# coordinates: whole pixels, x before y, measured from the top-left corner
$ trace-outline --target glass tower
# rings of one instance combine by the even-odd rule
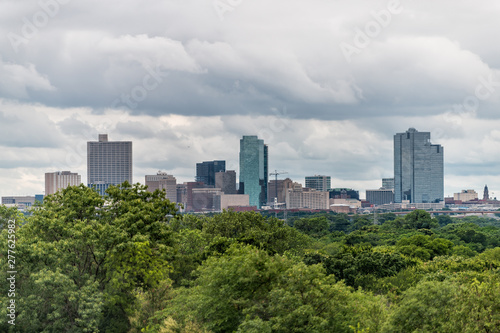
[[[394,199],[396,203],[400,203],[404,200],[408,200],[412,203],[430,203],[444,201],[444,187],[443,146],[430,143],[430,132],[419,132],[413,128],[409,128],[405,133],[397,133],[394,137]]]
[[[240,171],[239,178],[240,188],[240,193],[249,195],[249,205],[259,208],[267,203],[268,166],[268,147],[264,144],[263,140],[259,140],[257,136],[244,136],[240,141]]]
[[[108,134],[99,134],[99,141],[91,141],[87,142],[87,175],[88,179],[87,183],[89,187],[95,188],[101,195],[105,195],[105,190],[111,185],[119,185],[126,181],[132,184],[132,141],[108,141]]]
[[[222,172],[226,171],[225,168],[225,161],[221,160],[214,161],[207,161],[200,163],[196,163],[196,175],[195,182],[202,182],[209,186],[215,186],[215,174],[218,172]]]

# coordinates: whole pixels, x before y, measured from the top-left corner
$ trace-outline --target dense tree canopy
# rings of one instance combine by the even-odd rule
[[[400,217],[390,213],[368,216],[325,213],[296,216],[286,221],[252,212],[238,213],[231,211],[210,215],[180,215],[161,190],[150,194],[144,186],[125,183],[118,187],[111,187],[104,198],[85,186],[70,187],[45,198],[43,205],[36,207],[26,216],[11,208],[0,206],[0,263],[7,268],[9,243],[15,237],[16,296],[15,327],[8,322],[9,283],[0,284],[0,332],[191,332],[500,332],[500,224],[496,219],[482,217],[462,218],[443,216],[432,217],[428,212],[417,210]],[[0,272],[0,278],[5,282],[9,276],[6,269]]]

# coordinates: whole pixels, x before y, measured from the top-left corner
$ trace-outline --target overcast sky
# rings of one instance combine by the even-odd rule
[[[431,142],[443,145],[445,154],[445,196],[464,189],[474,189],[481,194],[486,183],[495,197],[500,188],[500,45],[498,41],[500,3],[496,1],[464,1],[284,0],[193,0],[109,1],[47,0],[35,1],[3,0],[0,5],[0,195],[31,195],[44,192],[44,173],[65,170],[78,172],[86,184],[86,141],[97,140],[98,133],[108,133],[109,140],[133,140],[134,162],[134,182],[144,183],[144,175],[161,170],[174,175],[181,182],[194,180],[196,162],[224,158],[228,169],[238,170],[239,139],[244,135],[257,135],[269,145],[269,169],[289,172],[285,175],[302,184],[306,175],[322,174],[331,176],[333,187],[354,187],[364,197],[364,190],[381,187],[381,178],[393,177],[393,135],[411,128],[431,132]]]

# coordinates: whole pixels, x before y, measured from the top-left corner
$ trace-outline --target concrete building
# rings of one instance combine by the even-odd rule
[[[374,205],[378,205],[389,204],[394,202],[394,194],[393,190],[389,189],[381,188],[382,189],[374,190],[366,190],[366,200],[370,202],[370,203]]]
[[[133,176],[132,163],[132,141],[108,141],[108,134],[99,134],[98,141],[91,141],[87,142],[87,185],[97,190],[103,196],[107,188],[112,185],[119,185],[126,181],[133,183],[132,174]]]
[[[478,194],[475,190],[471,189],[467,189],[469,190],[463,190],[459,193],[454,193],[453,199],[455,200],[453,201],[460,201],[464,202],[468,201],[477,200],[478,198]]]
[[[268,169],[268,146],[264,144],[264,140],[259,140],[257,136],[244,136],[240,141],[240,150],[239,161],[240,165],[239,182],[239,190],[240,194],[249,194],[250,206],[256,206],[259,210],[262,205],[267,205]]]
[[[78,186],[82,183],[81,180],[81,176],[77,173],[72,173],[69,171],[56,171],[58,172],[45,173],[45,195],[53,194],[69,186]]]
[[[237,194],[236,185],[236,172],[233,170],[227,170],[229,171],[219,172],[215,173],[215,186],[216,188],[220,188],[223,193],[228,195]]]
[[[287,178],[283,180],[278,180],[276,183],[276,180],[270,180],[268,183],[268,189],[267,187],[268,193],[268,200],[272,205],[274,202],[274,198],[277,197],[277,203],[285,203],[286,191],[287,189],[292,188],[293,182],[290,178]]]
[[[351,188],[336,188],[329,190],[330,198],[333,199],[348,199],[350,198],[359,200],[359,191],[357,191]]]
[[[305,187],[308,188],[316,189],[318,191],[329,191],[331,188],[331,177],[329,176],[317,175],[313,176],[306,176],[305,179]]]
[[[166,194],[166,199],[173,203],[177,202],[177,188],[176,179],[173,175],[169,175],[165,172],[158,171],[156,175],[145,175],[145,185],[148,186],[148,191],[153,192],[156,190],[165,190]]]
[[[430,132],[418,132],[415,128],[410,128],[404,133],[397,133],[394,137],[394,183],[395,203],[400,203],[404,200],[408,200],[412,203],[436,203],[444,200],[444,171],[443,166],[444,158],[443,147],[438,144],[431,144],[430,139]]]
[[[219,188],[209,188],[203,187],[205,188],[192,188],[192,211],[197,212],[214,212],[220,210],[216,206],[216,196],[220,196],[222,193]]]
[[[294,183],[292,188],[286,189],[286,195],[285,200],[287,209],[299,209],[303,208],[312,209],[321,209],[326,210],[330,209],[329,192],[323,191],[317,191],[316,189],[304,188],[298,183]]]
[[[221,194],[214,197],[214,206],[217,211],[225,210],[236,207],[249,207],[249,196],[244,194]]]
[[[225,166],[226,162],[222,160],[217,160],[213,161],[207,161],[200,163],[196,163],[196,175],[195,182],[202,182],[209,186],[215,186],[215,176],[217,172],[222,172],[226,171]]]

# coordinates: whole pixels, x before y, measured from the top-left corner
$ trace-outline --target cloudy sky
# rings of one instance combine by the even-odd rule
[[[46,0],[34,1],[2,0],[0,8],[0,196],[44,193],[44,172],[67,170],[80,173],[86,183],[86,141],[97,140],[98,133],[108,133],[110,140],[132,140],[134,147],[134,181],[144,183],[144,175],[162,170],[174,175],[180,182],[193,180],[196,162],[225,158],[228,169],[238,170],[239,139],[244,135],[257,135],[269,145],[270,169],[287,171],[290,178],[303,183],[305,175],[330,174],[333,187],[354,187],[364,196],[364,189],[381,187],[381,177],[393,177],[393,134],[412,128],[431,132],[431,141],[445,147],[445,196],[469,187],[481,193],[486,183],[494,194],[500,190],[500,45],[498,41],[500,5],[497,1],[464,1],[292,0],[133,0],[111,1]]]

